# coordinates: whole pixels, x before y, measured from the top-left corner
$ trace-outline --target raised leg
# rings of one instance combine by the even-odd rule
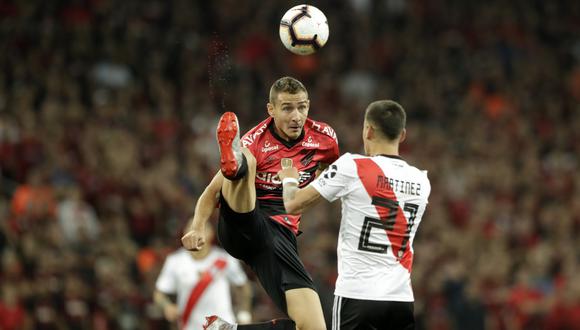
[[[221,189],[222,195],[232,210],[238,213],[246,213],[254,210],[256,197],[255,185],[256,161],[254,157],[248,149],[241,147],[240,138],[240,130],[238,121],[236,115],[232,112],[226,112],[220,118],[216,132],[216,136],[220,151],[220,169],[224,178]]]
[[[232,180],[225,178],[222,185],[222,195],[232,210],[238,213],[246,213],[254,210],[256,203],[255,175],[256,173],[256,159],[247,148],[243,148],[242,151],[243,155],[246,159],[247,165],[247,173],[241,178]]]

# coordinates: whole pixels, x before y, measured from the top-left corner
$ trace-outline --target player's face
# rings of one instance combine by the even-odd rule
[[[268,114],[273,117],[277,134],[284,139],[288,141],[297,139],[301,135],[303,127],[307,118],[309,109],[309,101],[305,92],[300,92],[293,94],[282,92],[277,94],[277,98],[274,103],[268,103]]]

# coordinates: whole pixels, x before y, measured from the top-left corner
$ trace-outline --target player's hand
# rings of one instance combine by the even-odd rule
[[[205,244],[205,227],[203,226],[200,228],[192,228],[183,235],[181,239],[182,244],[184,248],[190,251],[200,251]]]
[[[178,308],[176,304],[167,304],[163,310],[166,320],[170,322],[176,322],[179,316],[179,312]]]
[[[285,179],[286,178],[294,178],[298,180],[299,178],[299,174],[297,168],[293,167],[292,164],[292,160],[287,158],[283,158],[281,161],[281,168],[282,168],[277,174],[280,180],[281,181]]]
[[[252,321],[252,316],[250,312],[241,310],[243,311],[239,311],[236,315],[236,317],[238,324],[250,324]]]

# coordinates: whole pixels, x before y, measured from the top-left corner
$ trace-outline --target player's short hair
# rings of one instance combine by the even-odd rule
[[[305,92],[308,97],[308,93],[304,85],[298,80],[292,77],[286,76],[275,81],[270,90],[269,97],[269,102],[273,104],[277,98],[278,93],[283,92],[292,94],[296,94],[300,92]]]
[[[380,100],[371,103],[366,109],[365,118],[371,124],[386,138],[392,141],[398,138],[405,127],[406,123],[406,115],[405,111],[401,105],[394,101],[388,100]]]

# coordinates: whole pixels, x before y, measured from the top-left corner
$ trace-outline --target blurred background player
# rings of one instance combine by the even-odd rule
[[[188,251],[182,248],[168,255],[161,271],[156,281],[156,289],[154,293],[154,301],[163,311],[164,317],[169,321],[178,323],[180,329],[189,330],[201,330],[207,314],[217,313],[226,320],[232,322],[237,321],[243,323],[251,322],[251,288],[239,261],[229,255],[223,250],[211,244],[214,237],[214,231],[211,225],[206,225],[204,238],[207,243],[197,251]],[[172,295],[177,295],[175,303],[172,299]],[[233,292],[229,291],[233,287]]]
[[[342,216],[338,242],[338,278],[336,284],[332,329],[352,330],[361,329],[392,329],[411,330],[415,328],[411,274],[413,255],[412,243],[426,208],[431,188],[426,172],[410,165],[399,156],[399,145],[406,137],[406,113],[398,103],[391,101],[375,101],[367,107],[364,119],[362,135],[366,156],[348,153],[344,154],[319,177],[303,190],[298,187],[299,175],[295,167],[284,166],[279,175],[283,182],[285,208],[289,214],[301,213],[323,198],[331,203],[340,197],[342,204]]]
[[[213,179],[198,201],[189,232],[184,235],[182,242],[187,249],[195,250],[204,244],[202,235],[206,221],[213,212],[216,204],[220,201],[220,215],[218,237],[223,247],[233,256],[245,261],[256,274],[265,290],[279,309],[285,313],[295,322],[298,329],[326,329],[320,301],[312,280],[298,256],[296,236],[299,232],[300,215],[289,215],[284,211],[281,183],[276,174],[280,169],[280,158],[292,158],[299,168],[301,185],[305,185],[312,181],[320,169],[338,158],[338,147],[335,133],[327,124],[308,119],[309,103],[308,94],[303,84],[292,77],[282,77],[271,86],[267,109],[269,117],[248,132],[240,140],[238,123],[235,114],[228,112],[221,117],[217,130],[217,135],[221,158],[221,169]],[[222,320],[212,317],[208,329],[217,329]],[[265,326],[274,328],[285,327],[285,323],[279,321]],[[249,325],[242,328],[250,329]]]

